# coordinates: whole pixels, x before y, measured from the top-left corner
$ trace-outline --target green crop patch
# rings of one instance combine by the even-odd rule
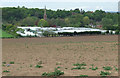
[[[86,66],[87,64],[83,62],[83,63],[80,64],[78,63],[72,65],[76,66]]]
[[[34,65],[30,64],[30,68],[31,67]]]
[[[3,72],[9,73],[11,71],[5,70]]]
[[[106,66],[102,68],[105,70],[111,70],[113,69],[109,66]]]
[[[34,66],[37,68],[42,68],[44,66],[38,65]]]
[[[100,74],[102,76],[107,76],[111,74],[112,73],[108,72],[101,71]]]
[[[13,60],[12,62],[11,60],[10,64],[14,64]]]
[[[6,64],[6,62],[2,62],[2,64]]]
[[[118,69],[115,65],[114,67],[117,72],[118,70]]]
[[[51,76],[54,77],[59,76],[64,74],[64,72],[62,72],[62,71],[57,69],[56,67],[54,71],[55,72],[51,72],[49,73],[45,72],[41,75],[44,76],[49,76],[47,77]]]
[[[71,69],[71,70],[78,69],[79,70],[86,69],[86,68],[82,66],[86,66],[86,65],[83,61],[83,63],[80,64],[80,63],[73,64],[73,66],[78,66]]]
[[[94,67],[94,64],[91,65],[92,67],[88,69],[97,70],[98,68],[99,67]]]
[[[58,66],[57,69],[58,67],[58,69],[62,67]]]
[[[88,77],[88,75],[80,75],[80,77]]]

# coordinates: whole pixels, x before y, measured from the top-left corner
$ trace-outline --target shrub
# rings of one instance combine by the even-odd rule
[[[120,31],[118,29],[117,31],[116,29],[115,34],[120,34]]]
[[[109,30],[107,30],[106,33],[109,34]]]
[[[50,36],[56,35],[57,34],[51,31],[45,31],[41,34],[44,34],[42,35],[46,37],[47,35],[47,37]]]
[[[113,31],[110,31],[110,34],[113,34]]]

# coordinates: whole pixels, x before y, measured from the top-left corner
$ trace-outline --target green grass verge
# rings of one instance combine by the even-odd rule
[[[6,32],[1,29],[0,30],[0,38],[10,38],[14,37],[14,36]]]

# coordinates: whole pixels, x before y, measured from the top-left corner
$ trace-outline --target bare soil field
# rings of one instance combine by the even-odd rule
[[[78,76],[82,75],[95,76],[100,76],[101,71],[108,72],[110,73],[110,76],[117,76],[118,74],[117,67],[118,69],[118,36],[116,35],[106,35],[108,36],[102,35],[98,35],[100,36],[89,36],[69,37],[65,37],[37,38],[30,38],[10,39],[4,39],[2,40],[3,44],[2,47],[3,67],[2,65],[3,71],[3,76],[40,76],[45,72],[54,72],[54,69],[57,68],[65,73],[61,76]],[[79,64],[84,63],[84,65],[80,67],[82,68],[77,68],[77,65],[75,65],[76,63]]]

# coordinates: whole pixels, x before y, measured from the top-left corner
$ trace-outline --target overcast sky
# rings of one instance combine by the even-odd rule
[[[44,8],[45,4],[48,10],[49,9],[55,10],[60,9],[64,9],[68,10],[78,8],[82,9],[81,8],[85,10],[86,11],[94,11],[98,9],[101,9],[107,11],[118,11],[118,4],[119,0],[1,0],[0,7],[11,7],[24,6],[30,8],[40,8],[40,9]]]

